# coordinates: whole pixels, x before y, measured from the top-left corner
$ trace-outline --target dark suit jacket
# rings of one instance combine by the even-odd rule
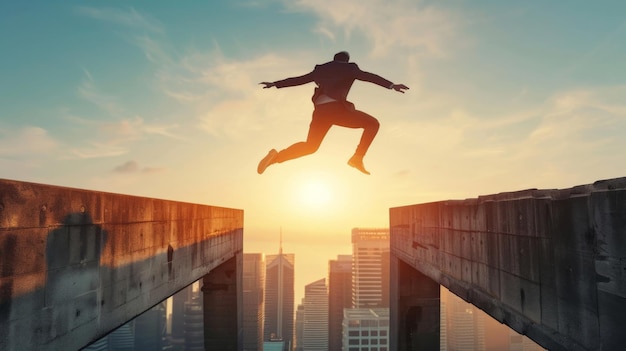
[[[314,81],[320,88],[322,94],[339,101],[346,101],[347,95],[355,79],[358,80],[370,82],[389,89],[393,83],[390,81],[375,74],[363,71],[355,63],[351,63],[338,61],[331,61],[320,65],[316,65],[313,71],[302,76],[294,77],[274,82],[276,87],[280,88],[305,84]]]

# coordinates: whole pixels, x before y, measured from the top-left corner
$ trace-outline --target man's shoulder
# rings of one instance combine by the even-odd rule
[[[317,64],[315,67],[316,70],[332,69],[337,70],[358,70],[359,68],[357,64],[352,62],[351,62],[330,61],[322,64]]]

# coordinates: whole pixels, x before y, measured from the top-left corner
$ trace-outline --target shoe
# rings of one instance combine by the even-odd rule
[[[273,164],[276,157],[277,157],[278,153],[275,149],[271,149],[268,153],[259,163],[257,169],[258,174],[263,174],[266,168],[272,164]]]
[[[364,167],[362,158],[355,156],[354,156],[348,161],[348,165],[357,169],[363,173],[367,175],[370,175],[370,171],[369,173]]]

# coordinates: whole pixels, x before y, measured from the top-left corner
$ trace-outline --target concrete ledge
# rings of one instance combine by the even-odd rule
[[[31,349],[68,350],[79,349],[160,302],[243,251],[243,210],[106,193],[0,179],[0,350],[27,350]]]
[[[391,255],[404,262],[519,332],[527,335],[541,345],[552,350],[611,350],[621,348],[626,342],[626,334],[620,331],[626,323],[626,177],[601,181],[568,189],[526,190],[482,196],[474,199],[452,200],[400,207],[390,209]],[[392,282],[393,289],[399,282]]]

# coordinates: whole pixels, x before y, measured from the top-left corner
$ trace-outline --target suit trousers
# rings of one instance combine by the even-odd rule
[[[304,156],[316,152],[330,128],[334,125],[350,128],[364,128],[358,147],[355,152],[355,156],[362,158],[367,151],[378,131],[379,127],[379,123],[377,119],[370,115],[356,109],[352,103],[345,101],[336,101],[315,106],[306,141],[296,143],[281,151],[277,155],[276,162],[282,162]]]

